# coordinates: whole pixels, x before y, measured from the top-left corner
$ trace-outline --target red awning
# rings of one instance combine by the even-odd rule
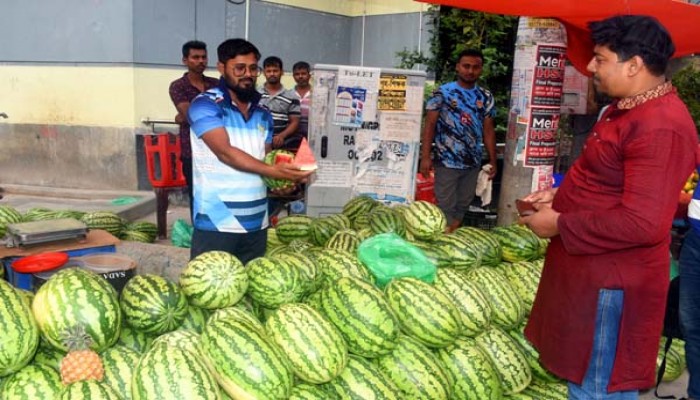
[[[416,0],[424,2],[496,14],[520,16],[555,18],[563,23],[567,30],[568,44],[567,57],[578,70],[585,73],[586,66],[592,56],[592,46],[587,27],[587,22],[603,19],[611,16],[623,14],[649,15],[657,18],[669,31],[676,47],[675,58],[700,52],[700,6],[676,0]]]

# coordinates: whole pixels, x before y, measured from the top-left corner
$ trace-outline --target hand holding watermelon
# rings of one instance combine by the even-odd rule
[[[296,155],[288,151],[279,149],[272,151],[265,156],[264,162],[274,167],[274,171],[267,176],[263,176],[263,180],[266,185],[273,193],[282,195],[290,193],[296,188],[295,183],[303,183],[317,168],[315,159],[308,143],[304,137]]]

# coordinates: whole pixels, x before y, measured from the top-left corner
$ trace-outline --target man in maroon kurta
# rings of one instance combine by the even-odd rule
[[[655,363],[663,321],[669,277],[669,233],[680,190],[693,168],[697,134],[692,118],[663,73],[674,48],[666,31],[653,17],[619,16],[590,24],[595,45],[594,57],[588,65],[597,90],[617,99],[606,111],[590,133],[580,157],[568,173],[559,189],[533,193],[524,199],[535,202],[536,213],[520,220],[540,236],[551,238],[537,295],[525,333],[540,353],[542,363],[555,374],[575,384],[585,387],[595,363],[607,354],[611,361],[605,382],[596,382],[603,394],[585,394],[570,398],[636,398],[636,390],[654,386]],[[606,326],[600,324],[600,294],[608,290],[620,294],[621,303],[614,322],[618,333],[609,340],[613,345],[598,353],[595,344],[604,340]],[[608,397],[608,392],[632,391],[634,397]]]

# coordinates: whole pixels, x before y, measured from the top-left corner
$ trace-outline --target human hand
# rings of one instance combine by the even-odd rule
[[[421,159],[419,168],[420,172],[423,176],[423,177],[427,179],[430,178],[430,173],[431,175],[433,165],[432,164],[432,160],[428,157],[426,157]]]
[[[281,178],[290,180],[294,182],[301,183],[306,183],[310,175],[314,173],[314,170],[308,171],[303,171],[293,164],[289,163],[284,163],[280,164],[276,164],[275,166],[282,174]]]
[[[548,203],[531,203],[536,210],[535,213],[525,216],[519,216],[518,223],[528,226],[536,235],[542,238],[550,238],[559,234],[557,223],[560,213],[555,211]]]
[[[279,196],[285,196],[290,194],[297,190],[298,186],[295,184],[291,184],[289,185],[281,188],[271,189],[270,190],[271,193],[276,195]]]
[[[178,113],[175,117],[174,119],[177,124],[182,124],[187,121],[186,120],[184,116],[182,114]]]
[[[284,136],[280,135],[277,135],[273,137],[272,144],[273,148],[279,148],[283,147],[284,143]]]
[[[489,172],[489,179],[494,179],[498,171],[496,160],[488,162],[490,166],[491,164],[491,168]]]
[[[551,203],[557,190],[555,187],[551,189],[547,189],[534,192],[527,195],[521,200],[533,203]]]

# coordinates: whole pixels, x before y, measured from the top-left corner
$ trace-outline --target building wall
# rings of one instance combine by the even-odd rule
[[[306,0],[272,1],[249,0],[250,15],[246,19],[246,4],[235,4],[226,0],[69,0],[60,2],[25,0],[4,3],[0,21],[0,113],[7,113],[10,119],[0,119],[0,141],[13,144],[0,146],[0,182],[61,187],[120,189],[148,188],[143,158],[142,135],[152,131],[142,120],[173,120],[175,112],[167,93],[169,83],[182,75],[181,45],[188,40],[196,39],[208,42],[210,57],[210,75],[215,77],[216,46],[226,38],[247,36],[266,55],[277,55],[284,60],[287,73],[283,81],[288,87],[293,84],[290,71],[293,63],[300,60],[316,63],[395,67],[399,61],[395,53],[406,48],[427,49],[428,37],[421,12],[427,9],[427,5],[409,0]],[[176,131],[176,126],[161,125],[154,129]]]

